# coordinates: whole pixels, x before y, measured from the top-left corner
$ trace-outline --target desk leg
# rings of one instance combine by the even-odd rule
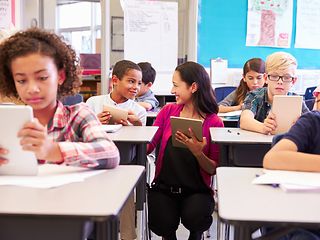
[[[115,240],[119,239],[119,220],[117,216],[113,216],[104,221],[100,222],[100,221],[96,223],[96,234],[97,240]]]
[[[146,234],[146,223],[145,219],[146,217],[145,213],[146,191],[146,175],[144,172],[144,174],[141,178],[140,182],[138,184],[136,191],[137,195],[136,196],[137,201],[136,205],[137,211],[137,232],[138,240],[140,236],[141,240],[145,239]],[[137,147],[137,164],[146,167],[147,157],[146,155],[147,145],[146,143],[142,144],[138,144]]]
[[[219,162],[219,166],[229,166],[229,145],[223,144],[219,144],[220,148],[220,152],[219,155],[220,153]]]

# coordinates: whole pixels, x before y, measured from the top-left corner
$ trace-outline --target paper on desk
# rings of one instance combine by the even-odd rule
[[[243,110],[236,110],[238,111],[233,111],[225,113],[218,113],[218,116],[221,117],[231,117],[240,116],[242,111]]]
[[[263,174],[255,178],[252,182],[254,184],[279,184],[281,188],[287,191],[303,191],[320,189],[320,173],[306,172],[289,171],[273,170],[264,170],[265,174]]]
[[[103,125],[100,127],[104,130],[103,131],[110,133],[112,133],[117,131],[124,125],[120,124],[116,124],[112,125],[113,124],[106,124],[108,125]]]
[[[47,164],[43,165],[39,166],[39,172],[37,176],[0,176],[0,185],[11,185],[27,187],[40,188],[51,188],[60,186],[71,183],[84,181],[85,179],[99,174],[106,170],[91,170],[84,168],[61,165]]]

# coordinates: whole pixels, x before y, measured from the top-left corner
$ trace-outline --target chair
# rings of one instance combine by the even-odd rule
[[[305,103],[309,110],[312,111],[313,110],[314,102],[315,104],[315,99],[313,98],[311,99],[309,99],[305,100]]]
[[[237,88],[233,86],[227,86],[225,87],[217,87],[214,89],[217,103],[219,103],[221,101],[228,95]]]
[[[78,103],[79,103],[83,102],[83,96],[80,94],[77,94],[68,96],[65,97],[61,100],[63,104],[67,106],[74,105]]]
[[[308,89],[307,87],[304,95],[304,99],[306,100],[315,98],[314,97],[313,94],[313,91],[317,88],[315,87],[308,87]]]

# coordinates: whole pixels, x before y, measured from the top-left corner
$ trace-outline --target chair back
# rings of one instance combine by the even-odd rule
[[[315,99],[313,98],[311,99],[309,99],[305,100],[305,103],[309,110],[312,111],[313,110],[314,102],[315,104]]]
[[[68,96],[65,97],[61,100],[63,104],[67,106],[74,105],[78,103],[79,103],[83,102],[83,96],[80,94],[77,94]]]
[[[217,87],[214,89],[217,103],[219,103],[221,101],[228,95],[237,88],[233,86],[227,86],[225,87]]]
[[[314,98],[313,93],[313,91],[317,88],[315,87],[308,87],[305,92],[304,97],[305,101],[306,100]]]

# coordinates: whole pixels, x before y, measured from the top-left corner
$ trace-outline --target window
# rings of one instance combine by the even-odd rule
[[[95,53],[95,44],[96,38],[100,38],[101,34],[101,10],[100,3],[92,2],[80,2],[76,3],[73,3],[58,5],[57,10],[57,19],[58,30],[60,34],[64,36],[67,41],[71,44],[78,54],[83,53]]]

